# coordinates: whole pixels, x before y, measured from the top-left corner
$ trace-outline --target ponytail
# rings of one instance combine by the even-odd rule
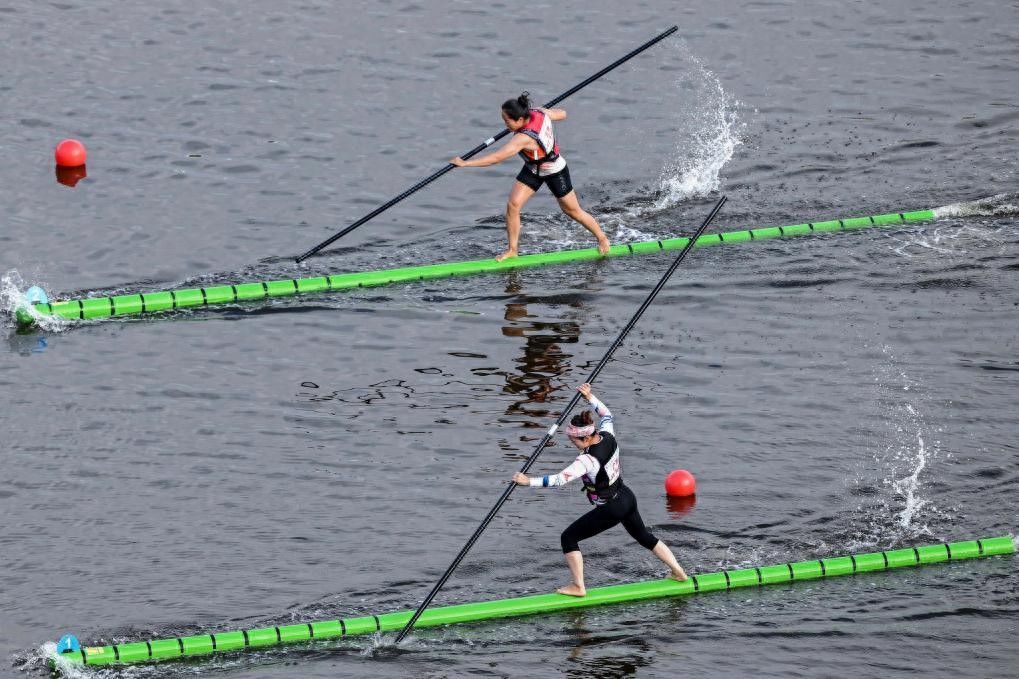
[[[502,105],[502,110],[510,119],[517,120],[529,117],[530,111],[532,107],[528,91],[524,91],[520,96],[514,99],[508,99]]]

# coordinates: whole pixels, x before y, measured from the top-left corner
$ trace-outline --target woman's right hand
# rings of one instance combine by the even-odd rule
[[[589,383],[585,383],[577,387],[577,390],[583,395],[585,399],[590,400],[591,398],[591,386]]]
[[[513,477],[513,481],[518,485],[525,486],[530,486],[530,478],[521,472],[516,472]]]

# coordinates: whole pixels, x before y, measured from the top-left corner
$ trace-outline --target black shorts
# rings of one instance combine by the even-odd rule
[[[574,190],[571,180],[568,166],[564,167],[560,172],[545,176],[540,176],[531,170],[525,165],[515,179],[524,184],[533,190],[538,191],[543,183],[548,185],[550,190],[556,198],[563,198]]]

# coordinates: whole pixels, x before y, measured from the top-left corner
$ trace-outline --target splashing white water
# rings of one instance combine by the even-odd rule
[[[841,545],[840,550],[860,551],[879,547],[884,549],[936,535],[939,525],[952,520],[952,510],[938,505],[930,487],[930,478],[936,470],[939,457],[950,458],[950,453],[942,453],[937,427],[929,424],[923,415],[925,401],[922,384],[909,376],[899,367],[890,347],[885,345],[877,347],[888,359],[877,368],[874,381],[879,393],[874,405],[873,419],[882,428],[892,429],[890,435],[874,431],[875,438],[885,441],[872,450],[872,463],[865,463],[856,484],[862,499],[846,528],[834,542]]]
[[[911,232],[906,232],[900,235],[893,235],[891,239],[897,243],[892,249],[897,254],[904,257],[912,258],[925,252],[933,252],[944,255],[956,254],[966,255],[967,251],[958,247],[955,243],[963,233],[963,228],[951,227],[946,231],[936,229]]]
[[[22,291],[28,287],[17,270],[11,270],[0,276],[0,312],[3,312],[12,327],[16,322],[15,317],[16,311],[22,308],[28,311],[37,326],[46,331],[57,332],[68,327],[70,323],[61,317],[39,314],[29,302]]]
[[[27,299],[20,290],[25,287],[23,279],[16,269],[7,272],[0,277],[0,310],[12,315],[17,308],[22,305],[27,304]]]
[[[56,653],[57,643],[52,641],[48,641],[35,648],[32,652],[28,652],[23,655],[15,656],[15,665],[23,672],[33,672],[53,659],[54,663],[53,674],[70,679],[88,679],[95,676],[95,670],[72,662],[63,656]]]
[[[903,446],[896,458],[904,460],[913,468],[911,473],[899,479],[891,479],[890,484],[895,493],[903,497],[904,506],[898,516],[898,525],[904,529],[910,529],[914,517],[919,509],[929,503],[920,496],[920,475],[927,466],[928,454],[919,417],[912,405],[906,404],[905,408],[912,423],[916,428],[915,434],[916,446],[911,451],[910,446]]]
[[[675,82],[677,88],[692,91],[692,95],[683,99],[691,104],[677,108],[681,131],[672,158],[663,168],[659,178],[658,197],[651,207],[655,211],[660,211],[693,197],[705,196],[720,188],[722,179],[720,173],[742,143],[745,126],[738,117],[739,102],[725,91],[720,80],[695,57],[687,54],[694,67],[686,70]]]
[[[954,223],[944,226],[929,226],[916,230],[909,230],[897,235],[892,235],[892,239],[897,242],[893,249],[896,254],[910,258],[930,252],[946,255],[968,255],[965,245],[972,244],[982,247],[1003,245],[1014,230],[1014,225],[990,224],[982,223],[977,226],[960,225]],[[1019,193],[1004,193],[977,200],[957,203],[932,209],[935,220],[983,217],[999,218],[1019,215]]]
[[[924,485],[922,477],[936,457],[939,444],[937,440],[929,441],[929,428],[916,404],[923,400],[917,384],[900,370],[890,386],[899,394],[895,399],[900,402],[890,408],[895,420],[896,436],[883,457],[875,460],[889,469],[887,475],[883,480],[885,486],[891,490],[892,498],[885,508],[895,513],[894,524],[906,535],[912,538],[922,535],[931,535],[932,531],[926,524],[918,525],[922,520],[933,518],[941,514],[930,499],[923,496]],[[891,361],[895,360],[889,347],[885,346],[881,349]],[[887,373],[895,369],[893,365],[886,368]]]
[[[987,216],[991,217],[1010,216],[1019,214],[1019,193],[1003,193],[979,200],[957,203],[933,209],[935,219],[959,217],[972,217]]]

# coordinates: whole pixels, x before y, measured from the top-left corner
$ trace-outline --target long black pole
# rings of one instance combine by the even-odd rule
[[[715,205],[710,213],[627,324],[623,329],[585,382],[593,383],[612,355],[658,294],[728,199],[723,195]],[[431,602],[512,493],[517,484],[510,483],[497,502],[436,584],[397,637],[396,643],[400,643],[411,630],[418,619]],[[544,436],[521,469],[521,473],[526,473],[562,424],[565,422],[571,411],[580,400],[581,395],[578,391],[573,397],[554,424]]]
[[[446,166],[358,220],[341,231],[296,258],[297,263],[301,262],[337,240],[444,175],[456,166],[448,163]],[[657,43],[678,30],[678,26],[673,26],[585,80],[544,105],[545,109],[555,105]],[[509,134],[509,130],[505,129],[459,157],[469,159],[492,144]]]

